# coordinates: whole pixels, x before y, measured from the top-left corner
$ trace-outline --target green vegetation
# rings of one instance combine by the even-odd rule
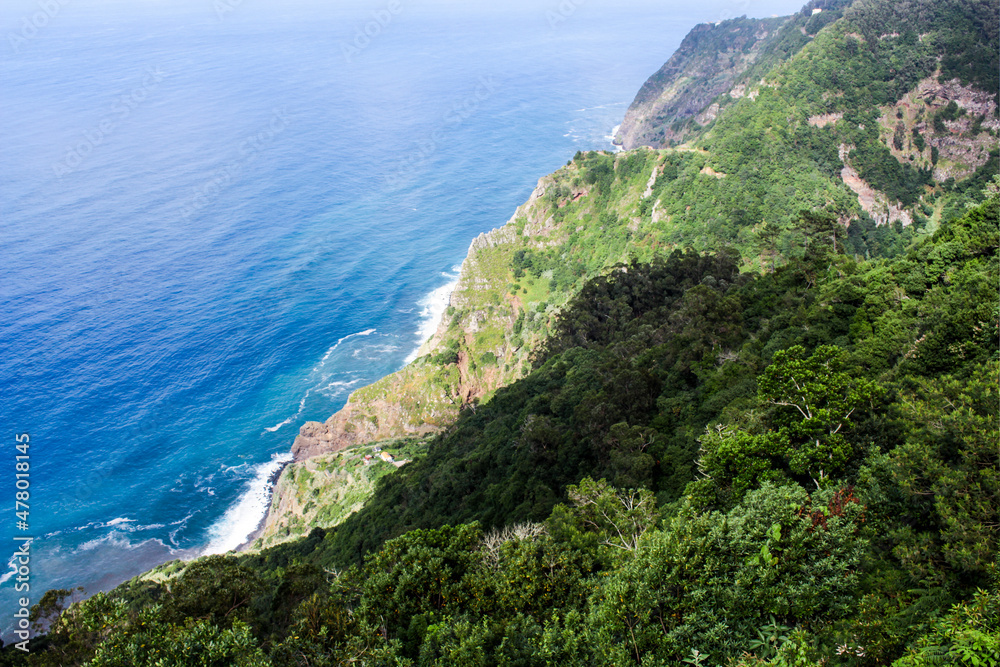
[[[366,445],[349,448],[336,453],[317,456],[290,464],[280,479],[274,494],[274,502],[263,532],[250,546],[255,550],[306,535],[314,528],[336,526],[362,507],[374,492],[378,480],[396,471],[397,467],[426,453],[428,437],[380,441],[375,445]],[[379,456],[382,451],[392,455],[396,463],[384,462]]]
[[[529,374],[429,443],[427,455],[379,481],[373,498],[338,527],[256,554],[199,560],[165,583],[142,579],[61,610],[56,593],[35,614],[54,623],[29,664],[105,664],[388,665],[515,664],[620,665],[631,664],[926,665],[944,656],[955,664],[995,665],[1000,575],[996,567],[1000,470],[997,448],[998,375],[1000,183],[997,179],[987,200],[913,244],[902,257],[859,263],[827,243],[811,243],[803,257],[764,275],[739,274],[739,257],[677,252],[651,263],[631,263],[587,284],[566,309]]]
[[[958,165],[943,139],[958,141],[973,123],[960,105],[899,102],[934,76],[996,91],[998,3],[979,0],[814,2],[776,31],[747,72],[750,91],[721,105],[720,115],[676,149],[582,153],[546,179],[506,227],[476,241],[439,334],[414,365],[356,393],[349,429],[379,439],[388,432],[437,433],[380,444],[409,464],[363,466],[364,444],[290,466],[275,501],[292,507],[274,535],[290,541],[246,554],[168,564],[113,591],[75,602],[72,591],[50,591],[33,612],[33,622],[46,631],[29,657],[7,647],[0,664],[67,665],[642,665],[814,667],[1000,665],[1000,450],[1000,294],[1000,151],[967,160],[965,176],[940,182],[927,161]],[[914,224],[878,224],[842,179],[843,159],[881,196],[904,205]],[[395,408],[374,410],[388,396]]]
[[[497,389],[525,376],[533,353],[552,333],[556,315],[588,280],[604,274],[613,266],[635,260],[646,262],[679,248],[711,253],[728,246],[740,252],[746,271],[772,268],[802,257],[809,241],[798,214],[804,207],[850,223],[846,242],[851,253],[866,258],[897,257],[930,221],[918,212],[924,207],[939,210],[944,219],[956,219],[997,170],[997,137],[974,130],[974,122],[957,102],[917,93],[919,85],[957,80],[978,87],[992,85],[985,69],[956,74],[943,65],[950,58],[999,41],[995,0],[922,0],[912,6],[881,0],[812,3],[786,22],[733,19],[718,27],[700,26],[696,36],[707,52],[719,54],[726,37],[742,44],[756,28],[771,30],[771,37],[754,47],[755,60],[739,78],[740,94],[716,96],[717,117],[692,131],[689,143],[672,149],[578,154],[566,167],[541,180],[532,200],[518,209],[510,224],[473,245],[448,325],[418,361],[398,374],[352,396],[353,425],[368,441],[421,433],[451,424],[465,405],[489,401]],[[886,224],[890,205],[907,210],[901,224]],[[871,188],[872,194],[864,209],[854,188]],[[842,172],[848,165],[862,181],[848,185]],[[395,415],[406,412],[411,422],[399,425]],[[378,421],[378,429],[364,429],[363,420]],[[489,352],[498,362],[480,364]],[[656,76],[679,75],[668,67]],[[995,52],[986,59],[1000,68]],[[432,397],[417,402],[412,395]]]

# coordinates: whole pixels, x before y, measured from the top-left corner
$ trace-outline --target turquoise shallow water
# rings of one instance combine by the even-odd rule
[[[267,502],[267,478],[285,456],[301,423],[330,416],[354,390],[400,367],[435,323],[471,238],[506,221],[541,176],[564,164],[577,150],[604,148],[640,84],[667,58],[693,23],[720,18],[730,5],[634,12],[594,0],[553,26],[544,2],[494,14],[408,4],[359,51],[344,52],[381,6],[329,7],[243,3],[221,16],[208,1],[165,12],[159,4],[66,4],[28,39],[11,40],[39,10],[37,3],[9,2],[0,14],[7,49],[0,68],[4,141],[0,149],[0,311],[0,435],[8,440],[10,472],[0,492],[14,499],[14,433],[31,436],[31,506],[29,531],[17,531],[12,511],[0,537],[33,534],[32,601],[50,587],[76,585],[100,591],[161,561],[234,547],[255,527]],[[9,572],[0,581],[0,604],[7,609],[15,597]]]

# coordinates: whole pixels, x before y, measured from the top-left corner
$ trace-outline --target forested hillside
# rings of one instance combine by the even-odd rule
[[[431,443],[427,456],[382,479],[372,501],[338,528],[252,556],[203,558],[166,583],[144,579],[73,606],[58,618],[34,664],[214,664],[688,664],[994,664],[1000,638],[997,556],[998,504],[998,266],[1000,177],[984,202],[894,259],[861,262],[833,249],[836,221],[805,212],[803,223],[817,232],[804,257],[763,275],[739,274],[734,254],[675,253],[651,263],[632,263],[588,284],[560,318],[559,328],[529,374]],[[49,621],[62,604],[53,593],[36,613]]]
[[[665,145],[649,133],[666,129],[687,141],[668,150],[581,154],[565,168],[541,180],[531,198],[505,226],[478,239],[471,249],[446,319],[418,362],[352,395],[345,409],[324,423],[307,423],[294,447],[300,458],[389,438],[425,435],[449,426],[463,408],[490,399],[496,389],[522,377],[532,351],[551,333],[554,316],[586,281],[618,263],[689,248],[710,253],[724,246],[738,249],[746,268],[760,270],[802,255],[804,238],[797,224],[799,209],[827,211],[848,229],[848,251],[871,259],[900,253],[912,239],[961,214],[964,205],[1000,168],[998,111],[997,2],[990,0],[859,0],[851,4],[823,0],[784,20],[739,19],[696,28],[677,54],[646,85],[629,112],[630,119],[658,99],[687,109],[644,118],[639,134],[652,146]]]
[[[258,552],[171,563],[114,590],[76,602],[72,591],[51,591],[32,612],[40,637],[28,657],[8,647],[0,656],[9,665],[686,665],[859,666],[1000,665],[1000,388],[1000,190],[997,101],[1000,42],[1000,7],[995,0],[860,0],[816,5],[774,25],[766,42],[743,43],[753,54],[726,93],[710,91],[715,117],[676,125],[688,142],[664,149],[582,153],[547,178],[507,225],[476,242],[470,272],[484,283],[460,293],[424,357],[359,399],[356,416],[394,399],[399,419],[426,437],[394,442],[410,461],[390,473],[357,475],[367,443],[297,464],[287,479],[287,500],[308,518],[282,525],[287,542]],[[428,435],[429,408],[404,409],[427,394],[434,403],[437,435]]]

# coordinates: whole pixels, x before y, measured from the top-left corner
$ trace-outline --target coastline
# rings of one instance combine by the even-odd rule
[[[446,310],[452,303],[452,296],[461,285],[464,268],[476,252],[479,239],[494,233],[508,226],[514,217],[501,225],[472,239],[466,254],[462,261],[447,272],[440,274],[449,281],[432,290],[416,303],[423,311],[417,332],[421,341],[406,358],[397,373],[408,367],[428,344],[432,344],[447,319]],[[308,453],[296,448],[294,442],[291,450],[292,460],[284,462],[269,478],[267,486],[267,503],[265,511],[254,529],[243,542],[228,552],[230,553],[243,553],[249,550],[255,541],[262,536],[270,519],[278,483],[287,466],[311,458]],[[618,152],[624,149],[614,143],[617,132],[620,128],[620,124],[612,128],[610,136],[605,135],[614,151]],[[319,423],[307,423],[300,426],[296,441],[301,437],[303,428],[310,424],[316,427],[325,427],[327,422]],[[537,186],[531,197],[536,197],[538,192]],[[514,215],[522,210],[519,206]],[[331,415],[327,421],[335,416]]]
[[[420,341],[410,354],[406,357],[400,370],[411,364],[425,345],[433,338],[445,316],[445,312],[450,303],[451,296],[459,283],[462,262],[452,267],[451,272],[442,272],[442,276],[448,279],[448,282],[432,290],[417,302],[417,306],[422,308],[422,316],[416,332],[420,337]],[[224,553],[245,553],[251,549],[254,542],[262,536],[270,518],[278,482],[287,467],[292,464],[300,462],[309,457],[301,457],[291,447],[289,453],[293,458],[284,462],[269,476],[266,487],[267,502],[265,511],[253,530],[241,544]]]
[[[256,540],[262,535],[270,514],[270,508],[274,493],[278,481],[286,468],[296,461],[293,460],[282,462],[279,468],[272,473],[268,480],[267,486],[268,490],[268,504],[267,509],[254,529],[242,543],[226,553],[244,553],[248,551]]]

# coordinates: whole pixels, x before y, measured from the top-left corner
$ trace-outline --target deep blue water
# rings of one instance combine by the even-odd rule
[[[324,420],[342,405],[350,392],[400,367],[437,316],[472,237],[505,222],[542,176],[563,164],[578,150],[608,148],[608,136],[645,78],[659,67],[695,23],[735,14],[795,10],[795,3],[725,3],[639,10],[592,0],[553,27],[548,15],[559,3],[531,3],[500,13],[477,13],[466,7],[409,3],[357,54],[342,49],[385,3],[306,7],[247,0],[220,17],[209,0],[165,11],[160,3],[65,3],[34,32],[24,28],[40,5],[17,0],[0,9],[0,100],[0,261],[0,445],[0,507],[9,507],[0,537],[13,551],[13,535],[32,535],[31,602],[50,587],[82,585],[90,592],[105,589],[161,561],[234,547],[256,526],[266,502],[266,480],[305,420]],[[14,434],[30,433],[30,528],[19,532],[14,518]],[[12,608],[14,580],[0,582],[0,609]]]

